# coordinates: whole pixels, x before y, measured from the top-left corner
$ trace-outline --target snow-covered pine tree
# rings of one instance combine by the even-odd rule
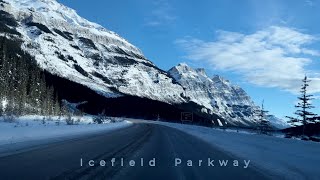
[[[3,113],[4,106],[3,108],[3,103],[5,99],[4,100],[5,96],[5,87],[4,70],[4,62],[6,58],[5,49],[6,48],[5,45],[4,41],[5,41],[4,37],[2,38],[1,39],[1,44],[0,49],[1,47],[0,56],[0,116],[2,116],[4,112]]]
[[[61,114],[61,107],[59,101],[58,95],[56,94],[55,93],[54,107],[54,115],[56,116],[60,116]]]
[[[7,102],[6,111],[6,115],[11,116],[15,115],[16,111],[16,104],[17,100],[16,95],[17,94],[16,91],[17,90],[15,86],[16,82],[15,84],[16,63],[15,58],[11,57],[13,56],[8,56],[6,61],[7,63],[8,71],[7,71],[5,79],[7,79],[7,85],[5,86],[9,87],[6,89],[6,96]]]
[[[314,121],[314,117],[317,115],[309,111],[314,108],[311,103],[310,101],[314,99],[313,96],[314,95],[308,94],[307,89],[311,80],[308,80],[307,76],[306,75],[302,81],[303,83],[300,90],[301,95],[298,98],[299,101],[297,105],[294,106],[298,109],[294,114],[298,116],[295,118],[290,116],[286,116],[289,120],[288,122],[294,126],[299,126],[299,124],[300,122],[303,126],[302,131],[302,135],[306,134],[305,133],[305,129],[306,125]]]
[[[40,80],[41,82],[40,75],[40,71],[37,69],[33,69],[28,73],[30,73],[29,84],[30,88],[29,89],[29,101],[28,99],[30,106],[31,104],[32,109],[32,113],[36,114],[40,114],[41,104],[41,87]]]
[[[1,89],[0,93],[0,97],[1,115],[4,115],[5,113],[5,106],[3,106],[6,101],[8,86],[7,79],[7,75],[6,70],[8,69],[7,66],[7,57],[6,53],[7,49],[6,42],[6,35],[2,38],[1,39],[1,44],[0,49],[1,47],[0,56],[0,89]]]
[[[48,105],[49,100],[47,99],[49,99],[48,94],[48,89],[46,83],[44,74],[42,74],[40,80],[40,87],[39,91],[40,95],[40,105],[41,113],[44,117],[45,116],[49,114],[49,103]]]
[[[0,117],[3,116],[3,101],[1,97],[0,98]]]
[[[54,97],[54,90],[52,86],[48,86],[50,87],[47,87],[46,93],[47,109],[47,115],[50,116],[54,115],[54,105],[55,107],[54,100],[55,100]]]
[[[27,101],[27,95],[28,77],[29,79],[28,73],[28,69],[26,61],[25,61],[22,56],[21,58],[17,59],[19,62],[17,66],[17,71],[16,78],[17,86],[16,84],[17,90],[17,109],[17,115],[24,115],[27,113],[27,109],[26,105]]]

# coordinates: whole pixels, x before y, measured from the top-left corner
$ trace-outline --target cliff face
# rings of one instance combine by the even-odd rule
[[[254,113],[259,109],[253,102],[243,89],[238,86],[233,85],[227,80],[226,80],[220,76],[216,75],[211,78],[205,73],[204,69],[193,69],[186,64],[179,64],[168,71],[171,76],[185,88],[187,96],[191,98],[189,99],[205,107],[204,111],[210,114],[215,114],[219,115],[224,119],[230,124],[235,125],[251,125],[255,123],[258,118]]]
[[[181,103],[186,101],[182,98],[183,90],[179,85],[172,83],[172,79],[163,71],[158,68],[150,61],[146,59],[140,50],[115,33],[108,30],[97,24],[88,21],[80,17],[75,11],[56,2],[51,0],[4,0],[1,9],[13,16],[17,25],[15,28],[20,35],[18,38],[22,41],[22,48],[32,56],[34,56],[41,68],[51,73],[56,75],[84,85],[95,91],[108,97],[118,97],[122,94],[132,95],[168,103]]]
[[[0,36],[5,37],[14,42],[19,42],[19,48],[35,59],[38,65],[46,74],[47,83],[55,87],[60,94],[60,98],[75,102],[86,101],[81,107],[86,111],[92,113],[98,113],[105,109],[108,114],[118,116],[132,116],[153,119],[158,117],[179,120],[182,112],[193,112],[197,122],[207,124],[225,125],[226,124],[246,126],[255,125],[257,117],[254,112],[258,109],[244,90],[219,76],[209,78],[203,69],[193,69],[184,63],[174,67],[167,72],[160,69],[145,57],[139,49],[115,33],[104,28],[81,17],[73,10],[53,0],[0,0]]]

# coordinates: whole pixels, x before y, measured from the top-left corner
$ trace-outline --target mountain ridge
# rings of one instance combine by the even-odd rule
[[[233,85],[219,75],[209,78],[203,68],[194,69],[183,63],[178,65],[183,73],[173,73],[171,68],[168,72],[162,70],[144,56],[140,49],[136,47],[115,33],[97,24],[80,17],[75,11],[55,1],[43,0],[1,0],[1,10],[12,15],[15,23],[9,24],[7,19],[5,26],[15,33],[10,34],[22,43],[21,48],[35,58],[40,68],[52,74],[84,86],[107,98],[122,98],[129,96],[136,100],[134,97],[152,100],[153,104],[157,101],[178,107],[181,111],[190,110],[205,118],[210,123],[219,119],[224,124],[252,126],[257,123],[253,114],[254,108],[244,108],[239,106],[255,106],[248,95],[240,87]],[[233,99],[216,90],[220,88],[227,90],[229,94],[236,93],[239,102],[235,103]],[[185,75],[202,88],[193,88],[183,81]],[[151,113],[156,117],[156,105]],[[202,99],[197,99],[197,94],[202,95]],[[170,108],[163,104],[158,106]],[[122,102],[130,103],[126,99]],[[197,89],[204,92],[196,92]],[[146,103],[149,107],[152,103]],[[217,92],[211,93],[212,89]],[[114,100],[109,100],[114,104]],[[232,111],[229,115],[227,111]],[[231,105],[236,107],[227,107]]]
[[[214,75],[211,77],[209,77],[203,68],[196,68],[194,69],[185,63],[181,63],[171,69],[167,72],[178,82],[183,86],[186,91],[187,96],[191,98],[189,99],[205,107],[204,111],[210,114],[216,114],[222,117],[228,124],[235,125],[246,125],[251,126],[259,123],[259,116],[257,112],[260,112],[260,107],[255,104],[247,93],[239,86],[233,84],[228,80],[219,75]],[[270,121],[272,125],[279,128],[286,127],[286,123],[280,119],[272,115],[266,116]]]
[[[152,62],[146,59],[139,49],[114,33],[105,29],[101,26],[90,22],[80,17],[72,10],[58,3],[44,0],[25,0],[19,1],[15,0],[8,4],[3,8],[13,14],[21,26],[17,26],[17,30],[22,36],[23,41],[22,48],[35,57],[41,68],[47,70],[52,73],[85,85],[106,96],[117,97],[123,94],[138,95],[138,96],[169,103],[181,103],[186,101],[179,95],[184,92],[182,88],[172,83],[172,79],[163,72],[158,69]],[[109,89],[117,89],[118,93]],[[138,80],[143,78],[143,82]]]

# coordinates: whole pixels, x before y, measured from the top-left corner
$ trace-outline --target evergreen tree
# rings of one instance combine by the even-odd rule
[[[5,96],[5,89],[6,89],[5,87],[6,83],[5,85],[4,68],[4,62],[6,58],[5,49],[6,49],[5,44],[5,38],[2,38],[1,40],[1,44],[0,49],[1,47],[0,56],[0,116],[2,116],[4,112],[2,111],[4,110],[3,103]]]
[[[314,96],[307,93],[307,88],[309,85],[310,79],[309,81],[306,75],[302,81],[303,83],[301,87],[300,93],[301,93],[300,97],[298,97],[299,102],[298,103],[295,107],[299,109],[293,114],[297,115],[297,117],[296,118],[288,116],[286,116],[289,120],[288,122],[295,126],[296,126],[300,125],[297,123],[301,123],[303,126],[302,131],[302,135],[306,134],[305,133],[305,126],[310,123],[314,122],[314,117],[317,115],[311,112],[310,113],[310,109],[314,108],[311,103],[310,101],[314,99],[314,98],[311,97]]]
[[[54,91],[52,86],[48,87],[47,86],[46,93],[46,99],[45,99],[47,107],[47,115],[50,116],[54,114]]]
[[[7,60],[6,50],[7,52],[6,40],[4,36],[1,41],[1,45],[0,47],[1,49],[0,54],[1,52],[0,59],[0,90],[1,88],[0,94],[1,112],[2,115],[6,114],[5,113],[5,107],[3,106],[3,102],[6,101],[8,87],[7,78],[8,73],[7,70],[8,70],[7,65],[8,67]]]
[[[59,101],[58,95],[56,94],[55,93],[54,107],[54,115],[56,116],[60,116],[61,108]]]
[[[8,72],[6,77],[7,81],[8,84],[6,86],[8,87],[6,91],[6,97],[7,103],[5,115],[12,116],[16,113],[16,106],[15,102],[17,102],[16,95],[15,78],[14,76],[16,72],[16,67],[15,69],[16,63],[15,59],[11,56],[6,60],[8,67]]]
[[[3,101],[1,97],[0,98],[0,117],[3,116]]]
[[[33,69],[30,71],[29,86],[29,104],[31,105],[32,109],[32,113],[39,114],[40,114],[41,104],[41,94],[40,71],[37,69]]]
[[[259,116],[260,122],[260,129],[262,134],[268,134],[268,130],[269,131],[271,130],[271,126],[269,120],[268,121],[267,116],[269,112],[270,111],[266,111],[264,108],[264,101],[263,99],[260,112]]]
[[[28,70],[27,65],[24,59],[18,59],[19,61],[17,68],[17,74],[16,72],[17,80],[16,79],[17,87],[17,102],[18,100],[17,107],[17,114],[20,115],[24,115],[27,111],[26,102],[27,104],[27,85],[29,76],[28,75]]]
[[[41,110],[41,114],[45,116],[46,115],[48,115],[48,103],[47,90],[48,90],[45,82],[45,78],[44,75],[42,75],[40,81],[40,87],[39,91],[40,97],[40,107],[39,107]]]

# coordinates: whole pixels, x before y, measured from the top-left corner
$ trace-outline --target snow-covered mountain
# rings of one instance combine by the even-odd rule
[[[267,118],[271,124],[275,127],[279,128],[280,129],[284,129],[290,127],[290,125],[284,120],[277,117],[273,115],[268,115]]]
[[[257,112],[259,112],[259,107],[254,104],[254,103],[248,95],[243,89],[238,86],[231,84],[229,81],[218,75],[213,76],[212,78],[208,77],[204,69],[194,69],[190,67],[184,63],[182,63],[170,69],[168,72],[178,82],[183,86],[186,92],[187,97],[192,101],[205,107],[204,111],[210,114],[217,114],[224,118],[227,123],[234,125],[251,125],[254,123],[258,122]],[[270,122],[277,127],[283,127],[284,125],[281,120],[273,116],[267,116],[271,120]]]
[[[36,60],[40,68],[53,75],[84,86],[107,98],[120,99],[121,103],[114,101],[110,102],[121,110],[128,107],[124,104],[138,99],[122,99],[128,96],[142,98],[145,111],[149,111],[152,116],[157,116],[160,112],[165,113],[169,110],[176,113],[181,111],[193,109],[207,119],[220,119],[223,125],[225,121],[233,125],[253,125],[256,119],[254,112],[257,108],[250,98],[240,87],[233,85],[228,81],[219,76],[209,78],[203,69],[193,69],[185,64],[181,64],[166,72],[160,69],[145,57],[139,49],[115,33],[104,28],[81,17],[73,10],[53,0],[0,0],[0,26],[0,35],[21,42],[21,48]],[[154,103],[159,102],[174,106],[177,109],[171,109],[167,105]],[[137,107],[129,113],[135,114]],[[153,100],[148,103],[143,100]],[[275,117],[273,121],[279,121]],[[175,114],[175,118],[180,116]],[[156,109],[160,107],[164,109]]]
[[[140,50],[115,33],[108,30],[79,16],[75,11],[53,0],[4,0],[1,9],[13,15],[18,23],[16,29],[21,35],[23,49],[35,57],[41,68],[46,70],[53,74],[60,76],[84,85],[106,96],[117,97],[126,94],[138,96],[169,103],[181,103],[186,101],[182,97],[183,89],[179,85],[172,83],[172,78],[168,77],[166,73],[158,68],[150,61],[146,59]]]

